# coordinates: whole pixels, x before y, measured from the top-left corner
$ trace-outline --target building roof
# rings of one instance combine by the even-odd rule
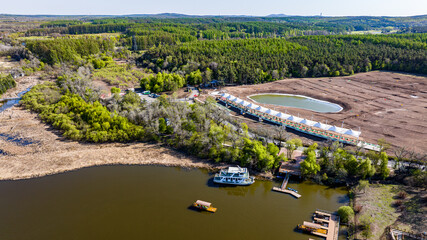
[[[286,119],[290,117],[290,115],[288,114],[283,113],[279,112],[278,111],[278,115],[277,113],[276,116],[281,118]]]
[[[242,168],[238,166],[236,167],[229,167],[228,170],[229,173],[236,173],[243,172],[247,172],[247,168]]]
[[[301,123],[311,126],[313,126],[317,123],[315,121],[307,120],[308,119],[304,119],[299,123]]]
[[[283,113],[254,104],[243,100],[226,93],[224,93],[220,96],[237,103],[243,106],[265,113],[285,119],[310,126],[316,127],[321,129],[330,131],[335,132],[339,134],[347,135],[355,137],[359,137],[361,134],[361,132],[350,129],[343,128],[314,121],[305,119],[291,115]]]
[[[254,110],[257,110],[261,112],[265,113],[268,109],[261,106],[259,106]]]
[[[278,112],[274,110],[269,109],[265,112],[272,115],[274,115],[278,114]]]
[[[322,225],[311,222],[304,221],[303,224],[304,225],[308,227],[319,229],[322,228]]]

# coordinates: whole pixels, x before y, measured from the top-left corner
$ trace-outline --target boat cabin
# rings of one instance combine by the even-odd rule
[[[193,203],[193,206],[199,209],[211,212],[216,212],[217,208],[212,207],[210,202],[203,201],[201,200],[197,200],[197,201]]]

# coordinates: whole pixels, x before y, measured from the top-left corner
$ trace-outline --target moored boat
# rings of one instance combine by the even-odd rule
[[[247,168],[242,168],[238,166],[236,167],[230,167],[226,170],[221,170],[220,173],[215,174],[213,181],[216,183],[235,185],[250,185],[254,183],[254,177],[249,176],[249,172],[248,172]]]

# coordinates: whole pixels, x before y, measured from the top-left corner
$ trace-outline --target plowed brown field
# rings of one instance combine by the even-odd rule
[[[362,131],[361,137],[369,142],[376,143],[378,139],[384,138],[394,146],[402,146],[420,153],[427,153],[427,77],[390,72],[376,72],[362,73],[347,77],[325,78],[287,79],[264,84],[227,87],[222,89],[233,95],[250,100],[247,96],[262,93],[282,93],[303,95],[340,104],[344,109],[338,113],[319,113],[307,110],[264,104],[260,105],[280,111],[289,113],[317,121],[326,122],[339,126],[344,122],[344,127]]]

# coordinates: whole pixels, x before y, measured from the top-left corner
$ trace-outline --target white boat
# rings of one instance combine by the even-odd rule
[[[227,184],[236,185],[250,185],[255,182],[254,181],[254,177],[249,176],[249,172],[248,172],[247,168],[242,168],[238,166],[236,167],[230,167],[226,170],[221,170],[220,173],[215,174],[215,176],[213,180],[215,183]]]

